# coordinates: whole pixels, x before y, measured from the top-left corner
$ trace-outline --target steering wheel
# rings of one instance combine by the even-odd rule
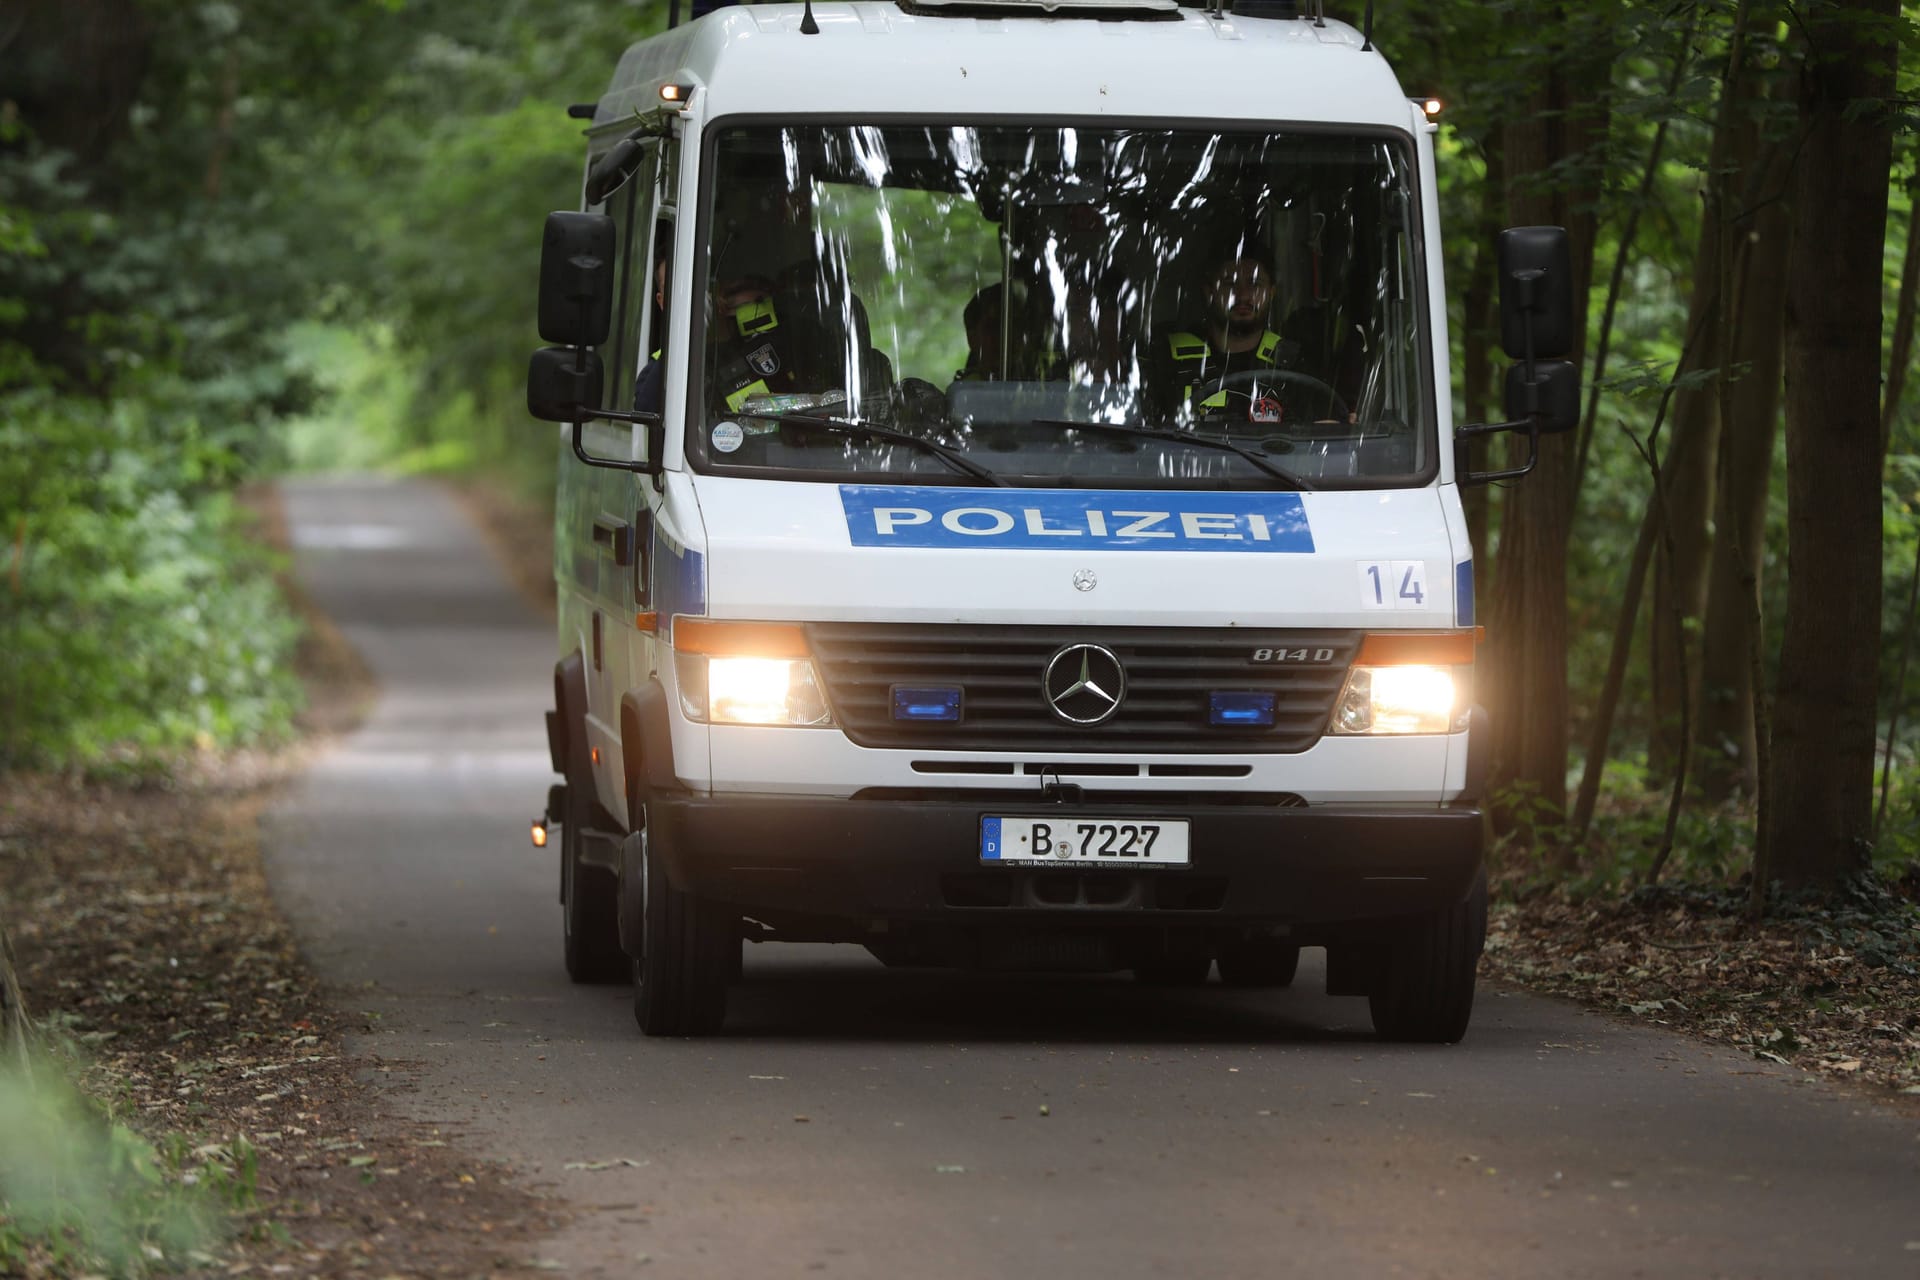
[[[1230,373],[1204,382],[1195,387],[1191,397],[1197,412],[1203,402],[1223,392],[1237,392],[1250,398],[1255,387],[1263,384],[1290,383],[1310,388],[1326,397],[1330,413],[1338,422],[1347,423],[1355,415],[1334,387],[1313,375],[1293,370],[1275,369],[1251,369]],[[1301,420],[1297,415],[1287,414],[1295,421]]]

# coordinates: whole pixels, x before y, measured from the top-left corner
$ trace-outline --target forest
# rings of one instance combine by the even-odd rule
[[[1328,13],[1368,27],[1411,97],[1437,99],[1455,423],[1498,421],[1504,375],[1493,244],[1503,226],[1566,226],[1586,322],[1575,343],[1585,402],[1577,431],[1543,438],[1534,476],[1466,492],[1486,637],[1476,671],[1496,737],[1490,810],[1497,891],[1509,900],[1620,901],[1661,881],[1695,886],[1748,928],[1822,900],[1874,912],[1920,892],[1920,398],[1911,387],[1920,292],[1919,6],[1880,0],[1346,0]],[[360,469],[450,477],[536,511],[552,500],[553,438],[526,415],[541,216],[579,204],[580,125],[567,108],[597,97],[621,48],[666,26],[669,0],[343,0],[322,6],[246,0],[13,0],[0,17],[0,778],[77,778],[122,788],[162,784],[187,762],[291,741],[304,694],[291,662],[303,625],[278,583],[285,559],[261,544],[247,497],[284,474]],[[17,1004],[0,931],[0,1050]]]
[[[1920,839],[1911,652],[1920,533],[1915,514],[1919,417],[1907,394],[1917,285],[1910,9],[1892,3],[1380,3],[1344,13],[1369,22],[1411,95],[1439,98],[1455,400],[1462,422],[1498,416],[1492,239],[1502,225],[1567,225],[1589,316],[1580,356],[1588,398],[1578,432],[1546,441],[1539,482],[1469,492],[1488,631],[1479,686],[1496,724],[1500,831],[1547,874],[1633,882],[1677,867],[1754,885],[1824,886],[1904,862]],[[0,623],[0,769],[140,770],[179,752],[283,735],[297,697],[282,661],[295,636],[261,556],[235,533],[234,491],[283,470],[366,465],[483,476],[536,503],[549,491],[551,452],[519,405],[539,213],[574,201],[578,160],[567,104],[592,99],[616,49],[665,23],[664,4],[506,4],[481,14],[443,0],[371,0],[294,12],[256,0],[93,0],[76,8],[28,0],[0,22],[0,496],[9,552]]]

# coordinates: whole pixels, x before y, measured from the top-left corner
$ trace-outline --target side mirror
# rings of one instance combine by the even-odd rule
[[[604,343],[611,328],[614,288],[615,231],[613,220],[607,215],[561,211],[548,214],[543,232],[538,307],[538,331],[545,342],[589,348]]]
[[[1542,434],[1565,432],[1578,426],[1581,416],[1579,371],[1570,360],[1535,360],[1530,379],[1527,364],[1514,365],[1508,372],[1505,393],[1505,414],[1510,421],[1527,423]]]
[[[598,205],[628,180],[639,166],[643,147],[636,137],[628,136],[620,140],[592,166],[585,181],[585,201],[590,205]]]
[[[552,422],[581,422],[601,410],[604,391],[604,375],[602,363],[597,353],[584,348],[548,347],[534,353],[529,364],[527,391],[528,412],[535,419]]]
[[[1574,312],[1570,249],[1566,231],[1558,226],[1510,228],[1499,235],[1497,259],[1500,286],[1501,344],[1509,358],[1520,360],[1563,357],[1573,350]]]

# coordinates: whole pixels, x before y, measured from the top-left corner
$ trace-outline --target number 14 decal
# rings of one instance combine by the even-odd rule
[[[1370,610],[1395,609],[1427,609],[1427,577],[1425,561],[1372,561],[1358,563],[1358,567],[1362,608]]]

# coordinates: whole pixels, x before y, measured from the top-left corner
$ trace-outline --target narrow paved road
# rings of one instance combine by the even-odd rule
[[[321,970],[378,1028],[359,1047],[418,1065],[416,1088],[395,1091],[393,1104],[415,1117],[462,1124],[483,1152],[511,1159],[582,1209],[576,1225],[539,1251],[570,1274],[694,1276],[981,1277],[1018,1276],[1920,1276],[1920,1119],[1793,1073],[1515,993],[1485,991],[1467,1042],[1441,1050],[1374,1043],[1363,1002],[1323,997],[1312,951],[1292,992],[1143,990],[1125,979],[1048,980],[886,972],[860,952],[822,947],[752,947],[726,1035],[707,1041],[643,1041],[633,1025],[626,988],[571,988],[561,971],[556,861],[527,847],[526,826],[549,781],[541,718],[550,686],[552,631],[507,586],[477,535],[439,491],[411,483],[339,482],[292,485],[287,498],[300,575],[376,671],[385,693],[366,725],[317,764],[270,821],[269,856],[275,887]],[[596,1172],[565,1165],[627,1160]]]

